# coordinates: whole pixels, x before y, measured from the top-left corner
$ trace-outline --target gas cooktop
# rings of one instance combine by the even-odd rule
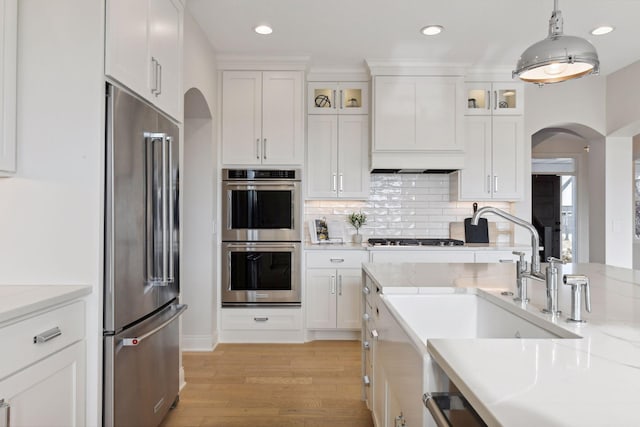
[[[368,243],[373,246],[460,246],[464,244],[464,241],[455,239],[443,238],[369,238]]]

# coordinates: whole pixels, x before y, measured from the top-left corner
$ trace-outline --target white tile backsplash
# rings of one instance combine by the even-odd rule
[[[461,222],[472,214],[472,202],[458,202],[449,200],[449,174],[371,174],[370,195],[368,201],[340,200],[305,201],[305,230],[308,219],[325,218],[329,221],[342,221],[345,225],[345,234],[347,241],[355,231],[347,222],[347,215],[352,212],[363,211],[367,216],[367,223],[360,231],[365,238],[377,236],[384,237],[400,236],[411,237],[429,237],[444,238],[449,237],[449,222]],[[494,215],[486,218],[497,225],[499,242],[507,242],[511,240],[512,227],[510,223]],[[490,205],[511,212],[511,202],[479,202],[479,207]]]

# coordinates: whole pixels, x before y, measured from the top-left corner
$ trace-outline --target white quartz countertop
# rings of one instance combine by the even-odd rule
[[[91,287],[83,285],[0,285],[0,324],[10,320],[16,318],[87,295],[91,293]]]
[[[582,338],[559,339],[428,339],[427,351],[456,385],[486,422],[492,426],[640,426],[640,378],[640,272],[597,264],[575,264],[562,266],[564,274],[587,274],[591,285],[592,312],[584,315],[588,323],[581,325],[566,323],[566,316],[570,311],[570,288],[560,284],[559,306],[563,313],[558,319],[539,312],[545,301],[545,286],[543,282],[529,282],[531,302],[524,308],[501,294],[501,290],[514,290],[515,280],[514,265],[485,264],[366,264],[364,268],[383,293],[434,293],[440,288],[471,288],[505,304],[513,304],[539,321],[550,322]]]

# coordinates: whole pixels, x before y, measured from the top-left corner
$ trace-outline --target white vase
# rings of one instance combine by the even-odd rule
[[[353,244],[354,243],[358,244],[362,243],[362,235],[358,234],[354,234],[352,237]]]

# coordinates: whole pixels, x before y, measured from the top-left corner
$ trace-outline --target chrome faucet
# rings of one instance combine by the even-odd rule
[[[530,268],[528,271],[526,262],[524,259],[524,253],[518,252],[513,252],[514,255],[519,255],[520,258],[516,264],[517,272],[517,296],[513,299],[525,303],[528,301],[526,282],[524,279],[529,278],[540,281],[546,282],[546,290],[547,296],[546,307],[541,311],[555,315],[561,314],[557,309],[558,297],[558,272],[557,263],[563,263],[563,261],[552,257],[548,259],[549,265],[546,270],[546,274],[541,274],[541,269],[539,255],[539,234],[532,224],[495,207],[487,206],[479,209],[472,215],[471,225],[477,225],[480,217],[487,213],[492,213],[526,229],[531,233],[531,246],[532,252],[531,257]]]

